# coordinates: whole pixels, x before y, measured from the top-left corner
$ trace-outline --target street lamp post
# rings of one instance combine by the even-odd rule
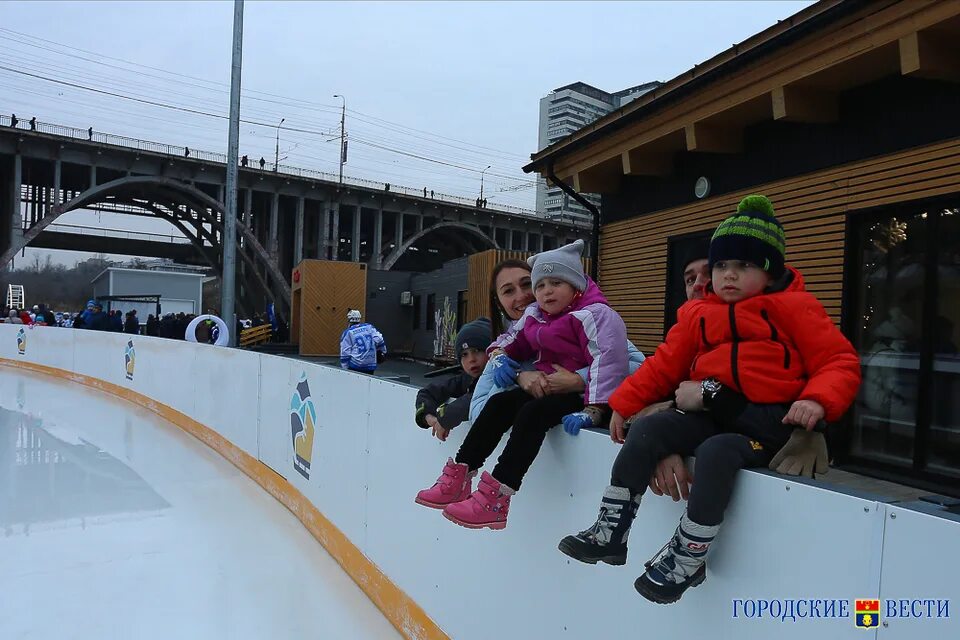
[[[334,94],[334,98],[340,98],[343,102],[341,116],[340,156],[339,179],[339,184],[343,184],[343,167],[346,160],[345,120],[345,96],[338,94]]]
[[[488,165],[481,173],[480,198],[479,196],[480,201],[482,201],[483,200],[483,196],[484,174],[486,170],[490,169],[492,165]]]
[[[223,252],[221,279],[221,315],[228,324],[231,346],[237,346],[239,336],[234,335],[237,323],[235,311],[236,295],[236,220],[238,173],[240,105],[242,59],[243,0],[235,0],[234,8],[230,102],[229,110],[228,145],[226,164],[225,205],[222,242]]]
[[[277,126],[276,138],[275,161],[274,171],[276,172],[278,171],[279,155],[279,134],[281,126],[285,120],[283,117]]]

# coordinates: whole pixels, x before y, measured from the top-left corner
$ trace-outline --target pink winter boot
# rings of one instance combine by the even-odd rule
[[[476,529],[487,527],[493,529],[505,529],[511,496],[515,491],[497,481],[487,472],[483,471],[477,490],[464,500],[450,504],[444,508],[443,516],[460,526]]]
[[[448,505],[466,499],[472,491],[472,479],[475,473],[469,473],[467,464],[455,463],[452,458],[448,458],[440,476],[433,487],[419,491],[414,502],[431,508],[442,509]]]

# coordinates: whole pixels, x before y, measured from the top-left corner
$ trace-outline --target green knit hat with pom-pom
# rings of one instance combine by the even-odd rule
[[[718,226],[711,240],[709,252],[709,263],[711,270],[718,261],[738,260],[751,262],[768,272],[774,278],[780,277],[784,272],[786,243],[783,227],[777,219],[771,201],[764,195],[749,195],[740,202],[736,213],[725,220]]]

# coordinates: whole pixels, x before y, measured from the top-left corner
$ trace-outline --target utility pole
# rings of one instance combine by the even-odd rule
[[[276,139],[275,158],[275,162],[274,171],[278,173],[279,153],[279,134],[281,126],[285,120],[283,117],[277,126]]]
[[[482,202],[483,198],[483,190],[484,190],[483,186],[484,174],[486,170],[490,169],[492,165],[488,165],[481,173],[481,177],[480,194],[479,198]]]
[[[336,93],[333,97],[342,99],[343,101],[341,117],[341,132],[340,141],[341,139],[340,153],[339,184],[343,185],[343,166],[346,161],[346,150],[345,127],[345,97]]]
[[[230,104],[229,114],[228,145],[226,163],[225,210],[223,236],[223,257],[221,299],[221,315],[228,324],[229,342],[230,346],[237,346],[235,304],[236,276],[236,219],[238,180],[238,158],[241,78],[242,56],[243,0],[234,0],[234,13]]]

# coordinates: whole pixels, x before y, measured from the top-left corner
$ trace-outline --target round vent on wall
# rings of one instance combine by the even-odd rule
[[[708,178],[702,176],[697,179],[695,184],[694,191],[696,198],[702,199],[708,196],[711,188],[711,184]]]

